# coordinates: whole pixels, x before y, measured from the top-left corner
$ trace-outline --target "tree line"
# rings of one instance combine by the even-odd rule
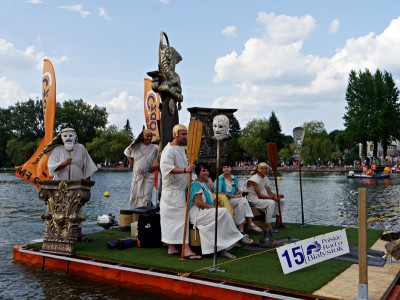
[[[377,70],[374,75],[367,69],[363,71],[351,71],[345,96],[347,102],[346,111],[343,117],[346,130],[335,130],[328,133],[322,121],[304,122],[305,135],[301,152],[302,161],[306,164],[313,165],[317,163],[327,164],[329,162],[352,164],[353,160],[358,159],[358,144],[361,143],[365,154],[366,143],[371,140],[374,144],[374,157],[377,157],[377,142],[381,143],[386,157],[387,147],[394,139],[400,139],[400,115],[399,92],[390,73]],[[126,161],[122,151],[131,143],[134,136],[128,119],[124,127],[121,131],[114,125],[106,126],[108,114],[105,107],[92,106],[79,99],[57,103],[55,121],[56,134],[63,128],[70,127],[77,129],[79,142],[85,145],[96,163],[108,162],[114,164]],[[39,99],[19,102],[7,108],[0,108],[0,167],[8,167],[20,165],[27,161],[34,152],[44,135],[44,128],[42,103]],[[252,119],[242,130],[236,118],[231,122],[229,131],[230,135],[227,142],[228,157],[232,162],[247,161],[267,161],[266,149],[265,144],[270,141],[277,144],[280,160],[292,163],[298,150],[293,143],[293,137],[282,133],[280,122],[273,110],[268,118]]]
[[[122,160],[120,155],[132,140],[133,136],[129,121],[128,119],[124,128],[119,131],[115,125],[106,126],[108,115],[105,107],[101,107],[96,105],[92,106],[80,99],[68,100],[62,103],[56,102],[55,127],[55,134],[61,131],[61,129],[69,127],[76,129],[78,134],[78,141],[87,147],[96,162],[100,162],[107,158],[111,161],[115,161]],[[45,133],[44,124],[42,101],[38,99],[30,99],[24,102],[18,102],[14,105],[7,108],[0,108],[0,167],[9,167],[21,165],[27,161],[32,155],[39,144]]]

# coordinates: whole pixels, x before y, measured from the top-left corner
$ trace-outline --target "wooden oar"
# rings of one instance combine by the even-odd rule
[[[277,170],[278,160],[277,145],[274,143],[270,142],[266,144],[267,154],[268,159],[273,170],[277,197],[279,197],[279,193],[277,181]],[[278,201],[279,216],[280,224],[278,225],[282,226],[283,225],[282,220],[282,216],[281,212],[280,201]]]
[[[187,153],[189,165],[194,164],[198,157],[200,150],[201,140],[203,132],[203,123],[199,120],[191,120],[189,124],[188,132],[187,145]],[[187,199],[185,218],[183,239],[181,257],[180,255],[180,260],[185,260],[184,256],[185,250],[185,245],[187,230],[188,221],[188,217],[190,198],[190,192],[192,180],[192,173],[189,173],[188,184]]]

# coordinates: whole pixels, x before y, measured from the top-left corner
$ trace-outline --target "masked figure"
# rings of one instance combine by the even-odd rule
[[[50,174],[54,180],[65,180],[88,179],[98,169],[85,148],[82,144],[77,143],[77,136],[75,130],[71,128],[67,128],[62,130],[60,134],[47,146],[44,152],[50,152],[48,163],[48,166]]]

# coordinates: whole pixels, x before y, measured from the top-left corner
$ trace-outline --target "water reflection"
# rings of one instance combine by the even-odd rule
[[[45,204],[38,199],[38,192],[33,186],[10,174],[0,174],[0,299],[7,299],[93,299],[128,299],[136,297],[140,299],[172,299],[167,295],[153,295],[147,292],[135,291],[128,287],[115,286],[93,279],[70,277],[61,273],[41,272],[35,267],[18,264],[14,264],[12,260],[12,247],[16,244],[23,244],[33,239],[44,238],[44,225],[40,217],[46,210]],[[331,225],[356,225],[358,195],[350,193],[364,186],[367,190],[367,197],[368,217],[375,217],[390,213],[399,208],[400,194],[400,174],[392,174],[390,179],[369,181],[364,179],[347,179],[345,175],[329,173],[310,173],[304,172],[302,176],[305,223]],[[96,172],[92,178],[96,183],[92,190],[92,196],[90,201],[85,207],[87,220],[83,225],[84,233],[102,230],[96,223],[98,215],[113,213],[119,220],[119,211],[128,207],[131,177],[131,172]],[[283,215],[284,222],[295,223],[301,223],[301,210],[299,180],[298,173],[280,173],[281,180],[278,181],[280,193],[285,194],[286,203]],[[400,231],[399,212],[382,220],[383,226],[390,231]],[[370,227],[381,228],[381,224],[373,223]],[[104,191],[110,191],[110,197],[104,197]],[[271,184],[275,182],[270,174]],[[245,177],[239,181],[243,184]],[[177,299],[178,295],[174,295],[173,299]]]

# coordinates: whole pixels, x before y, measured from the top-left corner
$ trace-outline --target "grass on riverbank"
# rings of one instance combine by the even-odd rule
[[[76,256],[90,257],[143,267],[153,267],[175,273],[189,272],[194,276],[198,275],[213,278],[218,277],[233,282],[261,286],[265,288],[290,290],[300,293],[312,293],[330,281],[350,266],[351,262],[332,260],[322,262],[286,275],[282,271],[276,251],[264,252],[260,253],[239,248],[234,248],[229,251],[239,259],[233,260],[218,258],[217,262],[220,268],[227,271],[223,273],[217,272],[210,273],[207,269],[213,265],[213,255],[204,256],[202,260],[191,260],[179,261],[179,256],[168,255],[166,247],[160,248],[139,248],[135,247],[122,250],[111,250],[106,247],[106,243],[110,241],[127,238],[131,232],[124,232],[118,229],[104,230],[87,235],[92,238],[93,242],[76,242],[75,247]],[[341,227],[312,225],[302,228],[297,224],[289,224],[290,228],[273,235],[277,238],[290,236],[301,240],[341,229]],[[347,234],[349,245],[358,246],[358,229],[348,229]],[[382,232],[378,230],[368,230],[368,248],[379,238]],[[257,241],[263,233],[251,233],[250,237]],[[28,245],[33,248],[41,248],[41,243]]]

